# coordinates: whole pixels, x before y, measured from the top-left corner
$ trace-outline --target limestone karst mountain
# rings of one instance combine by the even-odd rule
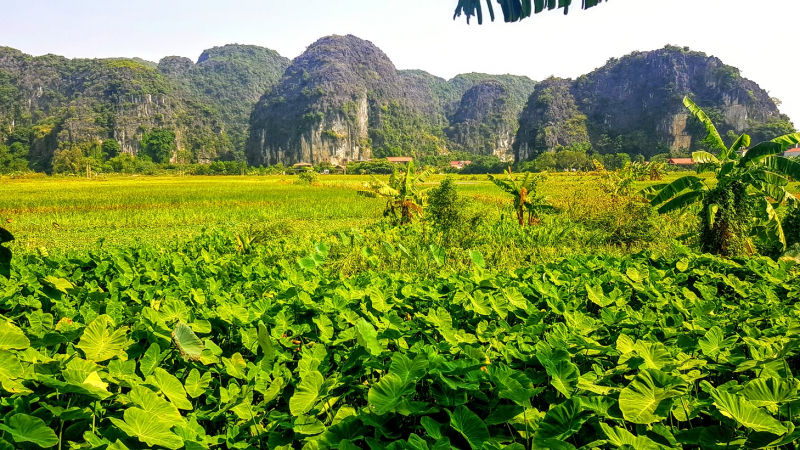
[[[742,77],[739,70],[725,64],[717,58],[683,48],[668,46],[662,49],[646,52],[636,52],[618,59],[612,59],[604,66],[575,80],[551,78],[538,84],[519,120],[520,125],[515,146],[516,160],[527,160],[542,152],[555,150],[559,148],[592,145],[594,149],[604,153],[622,152],[649,157],[655,154],[701,148],[705,134],[702,126],[689,115],[682,103],[684,96],[689,95],[710,115],[728,140],[743,132],[750,133],[756,142],[792,131],[787,117],[782,115],[768,93],[754,82]]]

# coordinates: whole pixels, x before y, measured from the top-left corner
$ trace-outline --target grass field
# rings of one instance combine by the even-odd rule
[[[332,232],[365,226],[379,220],[383,206],[383,201],[356,196],[356,189],[369,180],[368,176],[332,176],[322,177],[320,186],[295,185],[293,176],[239,177],[113,177],[90,180],[70,178],[3,179],[0,183],[0,220],[10,219],[6,226],[16,236],[15,248],[22,250],[43,247],[53,250],[87,249],[103,238],[107,247],[190,239],[198,234],[202,228],[237,229],[255,224],[285,224],[289,233],[308,238]],[[540,188],[556,207],[569,210],[575,217],[589,213],[603,196],[594,176],[573,174],[550,174]],[[483,211],[498,216],[509,213],[510,200],[483,176],[458,176],[458,187],[462,194],[488,207]],[[427,185],[434,186],[444,177],[435,175]]]

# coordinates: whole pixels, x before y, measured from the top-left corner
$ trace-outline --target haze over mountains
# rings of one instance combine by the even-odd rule
[[[567,148],[594,149],[604,153],[655,154],[701,147],[702,129],[688,117],[680,100],[690,94],[719,123],[723,133],[751,132],[756,140],[790,132],[791,125],[768,94],[754,82],[741,77],[738,70],[702,53],[675,47],[627,55],[575,80],[548,79],[538,84],[527,77],[508,75],[463,74],[448,81],[422,71],[397,70],[387,55],[373,44],[353,36],[325,36],[292,62],[271,50],[256,46],[228,45],[204,51],[196,63],[184,57],[164,57],[158,64],[136,59],[68,59],[52,55],[33,57],[7,47],[0,47],[0,142],[27,144],[32,168],[47,171],[54,152],[87,141],[118,140],[123,151],[136,155],[142,135],[153,128],[174,129],[179,149],[190,151],[196,161],[246,159],[252,165],[304,162],[342,164],[353,160],[396,155],[420,156],[456,152],[496,156],[504,160],[526,160],[542,152]]]

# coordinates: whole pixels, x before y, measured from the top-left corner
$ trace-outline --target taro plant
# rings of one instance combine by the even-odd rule
[[[527,172],[516,177],[509,166],[504,178],[496,177],[492,175],[488,175],[489,179],[497,186],[513,196],[513,204],[517,217],[520,226],[525,226],[525,212],[529,213],[527,223],[530,226],[539,222],[539,214],[544,211],[553,209],[552,206],[546,204],[547,200],[544,196],[537,196],[537,186],[539,181],[541,181],[541,177],[531,174]]]
[[[429,168],[417,173],[414,163],[410,160],[404,173],[400,173],[396,168],[390,179],[388,184],[373,175],[370,183],[366,185],[364,189],[358,191],[359,195],[372,198],[385,198],[387,203],[384,215],[390,218],[393,223],[403,225],[412,223],[414,219],[422,216],[427,202],[429,188],[422,189],[420,186],[433,174],[434,170]]]
[[[782,224],[776,209],[781,206],[797,207],[798,199],[786,190],[791,179],[800,179],[800,164],[780,155],[788,148],[800,141],[800,133],[785,135],[754,146],[748,150],[750,137],[743,133],[729,148],[725,145],[712,121],[688,96],[683,103],[699,121],[704,124],[708,133],[705,142],[711,151],[699,151],[692,154],[697,166],[697,174],[714,173],[716,184],[710,184],[698,176],[685,176],[670,183],[652,186],[642,191],[661,214],[683,209],[695,205],[700,205],[700,246],[703,251],[728,256],[733,256],[754,253],[753,238],[768,246],[775,245],[784,249],[787,243]]]

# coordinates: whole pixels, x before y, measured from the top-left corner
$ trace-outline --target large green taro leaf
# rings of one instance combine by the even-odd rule
[[[311,410],[319,397],[324,383],[324,377],[319,371],[311,371],[306,374],[299,384],[297,389],[294,393],[289,402],[290,413],[294,416],[304,415]]]
[[[651,424],[667,418],[670,411],[672,402],[667,400],[686,394],[688,386],[681,378],[672,376],[655,369],[647,369],[640,372],[634,380],[620,392],[619,405],[625,419],[631,422],[641,424]]]
[[[535,439],[540,440],[552,439],[560,441],[564,441],[579,431],[583,424],[592,416],[591,412],[584,410],[580,399],[574,397],[550,409],[540,423],[539,427],[536,431]]]
[[[173,341],[180,352],[182,357],[191,361],[199,361],[204,345],[200,338],[196,335],[189,325],[178,321],[172,333],[172,337]]]
[[[788,430],[782,423],[773,417],[764,410],[755,406],[743,396],[725,391],[721,391],[716,389],[711,389],[710,394],[714,400],[714,404],[724,416],[731,418],[746,427],[758,432],[765,432],[774,434],[779,436],[785,434]]]
[[[30,345],[30,341],[19,328],[12,324],[0,319],[0,350],[6,350],[11,349],[22,350],[27,349]]]
[[[150,412],[137,408],[130,408],[124,411],[124,421],[116,418],[109,419],[121,430],[130,436],[138,438],[142,442],[150,446],[158,446],[165,447],[172,450],[176,450],[184,446],[183,440],[177,435],[171,431],[172,424],[155,418]]]
[[[414,387],[414,381],[405,381],[398,375],[394,373],[390,373],[382,377],[380,381],[371,387],[368,393],[368,400],[374,412],[379,415],[383,415],[393,411],[400,402],[404,396],[413,394],[415,390]]]
[[[126,328],[117,329],[112,331],[113,322],[110,316],[106,315],[100,315],[87,326],[77,346],[84,352],[86,359],[97,362],[108,360],[119,354],[127,346]]]
[[[447,411],[450,415],[450,424],[452,428],[463,436],[468,442],[472,449],[481,449],[483,445],[490,437],[488,428],[478,415],[469,410],[466,406],[459,406],[453,412]]]
[[[0,425],[0,429],[9,433],[14,441],[18,443],[30,442],[42,447],[52,447],[58,443],[58,438],[53,430],[46,426],[45,422],[40,418],[24,414],[16,414],[6,418]]]

